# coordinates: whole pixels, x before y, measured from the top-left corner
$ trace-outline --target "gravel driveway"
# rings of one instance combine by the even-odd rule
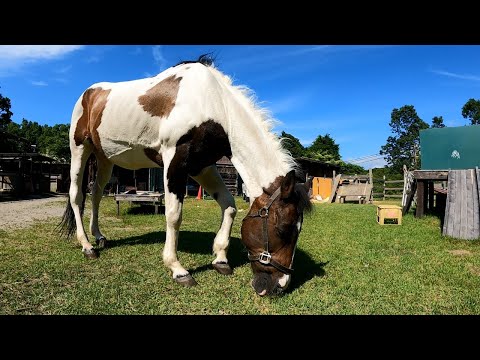
[[[66,206],[66,196],[56,196],[52,197],[28,200],[20,200],[16,201],[0,202],[0,229],[5,230],[27,227],[33,225],[36,220],[44,220],[48,218],[55,217],[60,221]]]

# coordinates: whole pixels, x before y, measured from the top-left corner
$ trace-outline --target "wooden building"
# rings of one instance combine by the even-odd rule
[[[304,173],[302,177],[301,181],[306,181],[306,178],[310,176],[324,178],[330,178],[330,179],[334,178],[336,174],[338,174],[340,167],[336,165],[327,164],[323,162],[316,160],[304,157],[299,157],[295,159],[301,168]]]
[[[50,192],[50,180],[52,169],[52,163],[56,163],[54,159],[37,153],[25,152],[20,153],[0,153],[0,192],[3,194],[10,194],[16,196],[23,196],[33,194],[38,194],[46,192]]]
[[[121,193],[133,189],[140,191],[145,191],[164,192],[163,172],[163,168],[148,168],[136,170],[129,170],[114,165],[112,173],[112,177],[109,183],[106,187],[106,192],[117,193]],[[239,190],[241,187],[241,182],[239,185],[239,178],[238,173],[232,163],[227,157],[222,157],[216,164],[218,170],[228,189],[234,196],[239,194]],[[188,176],[186,190],[187,196],[196,196],[199,189],[198,183]],[[88,182],[94,182],[93,177]]]

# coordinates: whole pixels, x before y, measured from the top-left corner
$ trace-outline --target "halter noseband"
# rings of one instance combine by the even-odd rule
[[[270,197],[268,203],[263,207],[259,209],[257,214],[251,215],[247,215],[244,220],[248,217],[259,217],[263,219],[263,229],[264,249],[261,253],[257,255],[252,255],[248,250],[248,259],[251,261],[258,261],[264,265],[270,265],[274,267],[280,271],[285,274],[293,274],[293,269],[285,267],[273,259],[269,251],[268,231],[267,226],[267,220],[269,213],[269,209],[275,200],[279,195],[281,190],[279,187]]]

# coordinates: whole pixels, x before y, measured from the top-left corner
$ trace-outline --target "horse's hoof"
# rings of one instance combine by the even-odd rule
[[[187,275],[180,276],[175,278],[175,281],[180,284],[186,287],[192,287],[196,285],[197,285],[197,283],[193,277],[189,274],[185,274]]]
[[[223,275],[231,275],[233,272],[232,268],[230,267],[228,263],[222,262],[217,262],[219,263],[212,264],[213,268],[219,273]]]
[[[99,257],[99,255],[98,251],[93,248],[92,248],[88,250],[82,250],[83,254],[84,254],[85,258],[90,259],[95,259]]]
[[[107,245],[107,239],[103,236],[102,236],[96,239],[97,248],[98,247],[100,249],[104,249]]]

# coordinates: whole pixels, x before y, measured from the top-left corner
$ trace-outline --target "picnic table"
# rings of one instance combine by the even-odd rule
[[[155,209],[155,214],[159,214],[158,209],[162,204],[164,196],[164,193],[152,192],[139,192],[137,193],[127,193],[115,194],[114,198],[117,204],[117,215],[121,214],[120,213],[120,201],[128,201],[132,203],[137,203],[150,205],[154,205]]]

